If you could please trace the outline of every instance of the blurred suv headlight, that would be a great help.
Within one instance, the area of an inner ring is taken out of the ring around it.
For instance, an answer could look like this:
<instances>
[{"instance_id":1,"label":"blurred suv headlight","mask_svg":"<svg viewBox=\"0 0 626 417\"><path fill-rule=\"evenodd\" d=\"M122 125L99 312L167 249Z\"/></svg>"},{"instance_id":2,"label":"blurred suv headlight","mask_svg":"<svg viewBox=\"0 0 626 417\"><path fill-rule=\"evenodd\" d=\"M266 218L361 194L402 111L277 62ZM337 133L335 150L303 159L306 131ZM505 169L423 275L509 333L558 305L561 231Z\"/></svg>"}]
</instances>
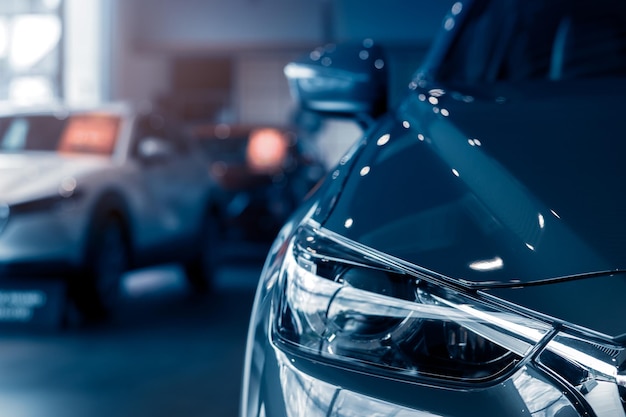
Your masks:
<instances>
[{"instance_id":1,"label":"blurred suv headlight","mask_svg":"<svg viewBox=\"0 0 626 417\"><path fill-rule=\"evenodd\" d=\"M402 262L345 239L308 221L294 233L283 259L274 300L271 337L274 345L282 351L324 363L396 379L425 380L429 383L463 385L498 381L509 375L522 364L532 361L554 379L556 384L573 396L579 406L603 416L624 415L622 401L625 384L626 354L623 347L561 332L546 322L512 309L489 303L480 297L480 291L469 291L437 277L425 276ZM610 402L607 406L607 391L611 391Z\"/></svg>"},{"instance_id":2,"label":"blurred suv headlight","mask_svg":"<svg viewBox=\"0 0 626 417\"><path fill-rule=\"evenodd\" d=\"M17 216L44 213L64 213L76 208L83 196L82 192L73 189L72 192L53 194L11 204L0 203L0 234L8 222Z\"/></svg>"}]
</instances>

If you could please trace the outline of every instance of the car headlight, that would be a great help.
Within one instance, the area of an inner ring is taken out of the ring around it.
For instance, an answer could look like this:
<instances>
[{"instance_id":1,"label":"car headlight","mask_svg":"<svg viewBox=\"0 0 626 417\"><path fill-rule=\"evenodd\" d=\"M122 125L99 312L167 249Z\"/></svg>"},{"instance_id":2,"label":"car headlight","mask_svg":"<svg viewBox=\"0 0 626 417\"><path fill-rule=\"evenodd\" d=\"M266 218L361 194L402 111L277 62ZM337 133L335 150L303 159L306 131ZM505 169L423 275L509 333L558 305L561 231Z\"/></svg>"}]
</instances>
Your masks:
<instances>
[{"instance_id":1,"label":"car headlight","mask_svg":"<svg viewBox=\"0 0 626 417\"><path fill-rule=\"evenodd\" d=\"M494 308L480 302L470 295L434 284L430 281L373 257L357 253L334 240L332 233L307 226L302 228L294 238L285 259L281 279L281 295L276 304L274 342L284 349L361 369L410 377L442 379L464 382L490 380L504 374L525 358L551 329L546 324L512 312Z\"/></svg>"},{"instance_id":2,"label":"car headlight","mask_svg":"<svg viewBox=\"0 0 626 417\"><path fill-rule=\"evenodd\" d=\"M282 351L332 365L397 379L462 385L500 381L524 364L532 361L574 399L577 406L603 416L624 416L623 394L626 389L626 350L620 345L599 340L592 334L568 334L545 321L489 301L479 291L458 287L440 277L427 275L398 260L352 242L310 221L303 224L293 235L283 259L274 300L271 337L274 345Z\"/></svg>"}]
</instances>

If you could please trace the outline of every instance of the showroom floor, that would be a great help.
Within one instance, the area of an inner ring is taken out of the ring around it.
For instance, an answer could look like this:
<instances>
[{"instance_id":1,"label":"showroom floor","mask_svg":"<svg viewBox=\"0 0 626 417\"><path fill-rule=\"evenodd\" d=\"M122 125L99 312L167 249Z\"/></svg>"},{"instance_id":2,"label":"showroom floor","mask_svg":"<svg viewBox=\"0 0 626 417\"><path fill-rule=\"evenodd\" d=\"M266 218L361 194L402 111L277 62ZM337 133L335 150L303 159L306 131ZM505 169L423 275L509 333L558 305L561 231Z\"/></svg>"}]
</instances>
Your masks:
<instances>
[{"instance_id":1,"label":"showroom floor","mask_svg":"<svg viewBox=\"0 0 626 417\"><path fill-rule=\"evenodd\" d=\"M206 298L190 296L179 269L174 266L130 274L126 282L129 296L112 322L91 328L58 332L27 329L0 333L0 409L2 415L18 417L43 417L54 416L75 417L212 416L235 417L237 413L247 322L261 265L259 261L240 266L222 268L218 277L218 291Z\"/></svg>"}]
</instances>

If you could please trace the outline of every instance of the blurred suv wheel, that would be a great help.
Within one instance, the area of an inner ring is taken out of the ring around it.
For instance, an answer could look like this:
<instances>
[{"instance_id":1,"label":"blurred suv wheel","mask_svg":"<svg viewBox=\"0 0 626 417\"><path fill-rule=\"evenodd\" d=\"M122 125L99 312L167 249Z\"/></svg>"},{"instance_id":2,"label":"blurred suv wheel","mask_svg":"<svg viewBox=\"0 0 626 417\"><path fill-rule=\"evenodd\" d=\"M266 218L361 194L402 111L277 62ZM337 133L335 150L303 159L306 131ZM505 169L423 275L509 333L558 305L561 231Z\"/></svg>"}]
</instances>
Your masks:
<instances>
[{"instance_id":1,"label":"blurred suv wheel","mask_svg":"<svg viewBox=\"0 0 626 417\"><path fill-rule=\"evenodd\" d=\"M218 260L218 247L220 238L219 227L219 223L216 217L208 213L203 222L196 253L191 259L184 264L184 268L188 284L193 292L203 294L211 292L214 282Z\"/></svg>"},{"instance_id":2,"label":"blurred suv wheel","mask_svg":"<svg viewBox=\"0 0 626 417\"><path fill-rule=\"evenodd\" d=\"M117 305L121 297L121 279L123 275L129 268L129 242L122 221L114 216L108 216L97 222L89 242L86 259L83 271L74 283L73 297L77 307L82 316L87 320L107 318Z\"/></svg>"}]
</instances>

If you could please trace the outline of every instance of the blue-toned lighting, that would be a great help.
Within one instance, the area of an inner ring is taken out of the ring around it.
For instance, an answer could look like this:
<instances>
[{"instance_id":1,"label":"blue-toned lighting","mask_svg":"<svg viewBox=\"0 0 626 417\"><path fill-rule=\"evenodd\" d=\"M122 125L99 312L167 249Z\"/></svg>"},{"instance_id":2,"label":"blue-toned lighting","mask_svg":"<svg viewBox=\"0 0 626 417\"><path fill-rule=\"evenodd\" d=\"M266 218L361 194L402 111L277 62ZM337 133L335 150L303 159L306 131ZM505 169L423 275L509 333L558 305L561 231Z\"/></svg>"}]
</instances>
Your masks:
<instances>
[{"instance_id":1,"label":"blue-toned lighting","mask_svg":"<svg viewBox=\"0 0 626 417\"><path fill-rule=\"evenodd\" d=\"M449 31L453 29L455 25L455 19L452 17L450 17L445 20L444 25L445 30Z\"/></svg>"},{"instance_id":2,"label":"blue-toned lighting","mask_svg":"<svg viewBox=\"0 0 626 417\"><path fill-rule=\"evenodd\" d=\"M463 6L461 2L457 2L452 6L451 13L456 16L457 15L462 12Z\"/></svg>"}]
</instances>

